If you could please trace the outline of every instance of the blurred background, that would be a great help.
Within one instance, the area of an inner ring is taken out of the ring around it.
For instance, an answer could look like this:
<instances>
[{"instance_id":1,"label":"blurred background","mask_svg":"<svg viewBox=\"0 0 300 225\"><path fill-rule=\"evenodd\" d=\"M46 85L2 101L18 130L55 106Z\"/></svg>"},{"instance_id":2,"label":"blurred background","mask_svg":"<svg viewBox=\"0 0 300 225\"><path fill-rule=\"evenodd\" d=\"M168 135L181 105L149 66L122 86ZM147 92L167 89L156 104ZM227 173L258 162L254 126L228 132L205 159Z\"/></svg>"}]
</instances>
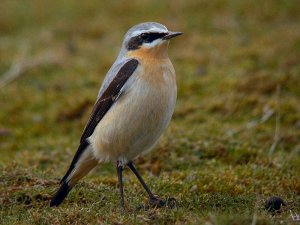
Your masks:
<instances>
[{"instance_id":1,"label":"blurred background","mask_svg":"<svg viewBox=\"0 0 300 225\"><path fill-rule=\"evenodd\" d=\"M221 208L227 206L226 196L243 196L230 209L251 212L245 218L251 220L255 205L266 196L274 194L283 196L291 202L292 208L299 211L300 128L300 3L296 0L240 1L236 0L170 1L155 0L111 1L86 0L81 1L1 0L0 9L0 201L5 208L2 212L4 216L22 211L25 199L32 199L30 203L43 212L44 203L35 203L34 195L42 192L46 199L54 190L60 177L64 174L78 145L80 135L89 116L103 78L118 54L124 35L130 27L140 22L155 21L164 24L171 30L185 33L170 43L169 54L177 73L178 103L170 126L153 152L138 160L139 167L153 183L156 190L166 195L177 194L183 205L181 214L176 214L176 220L193 222L199 210L209 212L216 209L200 202L218 201ZM83 183L97 190L103 188L100 184L109 184L110 189L117 192L114 165L104 165ZM232 218L232 214L216 217L221 221L225 218ZM91 192L86 202L95 200ZM6 222L13 221L15 217L6 217ZM213 196L216 192L221 194L216 200ZM86 188L83 184L80 190L84 192ZM43 216L53 222L48 214ZM17 188L26 186L26 191ZM36 222L34 216L27 217ZM91 218L81 218L87 222ZM187 203L194 205L192 210ZM21 204L17 201L21 195ZM169 180L173 185L167 186Z\"/></svg>"}]
</instances>

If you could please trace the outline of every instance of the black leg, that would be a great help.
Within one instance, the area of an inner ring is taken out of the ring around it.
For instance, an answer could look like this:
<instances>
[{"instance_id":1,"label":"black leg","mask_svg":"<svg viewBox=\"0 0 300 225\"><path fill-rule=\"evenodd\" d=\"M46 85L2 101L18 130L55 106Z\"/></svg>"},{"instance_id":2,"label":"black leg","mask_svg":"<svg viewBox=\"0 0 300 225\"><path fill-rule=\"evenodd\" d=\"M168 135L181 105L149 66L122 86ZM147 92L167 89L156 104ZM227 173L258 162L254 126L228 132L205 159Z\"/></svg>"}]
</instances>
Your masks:
<instances>
[{"instance_id":1,"label":"black leg","mask_svg":"<svg viewBox=\"0 0 300 225\"><path fill-rule=\"evenodd\" d=\"M144 181L143 179L136 169L135 166L134 166L132 161L131 161L127 164L128 166L136 176L144 188L148 194L150 198L155 198L155 197Z\"/></svg>"},{"instance_id":2,"label":"black leg","mask_svg":"<svg viewBox=\"0 0 300 225\"><path fill-rule=\"evenodd\" d=\"M120 197L120 204L122 209L124 209L124 199L123 186L122 175L123 167L124 166L120 165L119 160L117 163L117 167L118 179L119 183Z\"/></svg>"},{"instance_id":3,"label":"black leg","mask_svg":"<svg viewBox=\"0 0 300 225\"><path fill-rule=\"evenodd\" d=\"M165 201L156 197L155 196L151 191L144 181L140 174L139 174L132 161L131 161L127 164L128 166L136 176L148 194L150 199L150 205L157 206L157 207L161 207L165 205Z\"/></svg>"}]
</instances>

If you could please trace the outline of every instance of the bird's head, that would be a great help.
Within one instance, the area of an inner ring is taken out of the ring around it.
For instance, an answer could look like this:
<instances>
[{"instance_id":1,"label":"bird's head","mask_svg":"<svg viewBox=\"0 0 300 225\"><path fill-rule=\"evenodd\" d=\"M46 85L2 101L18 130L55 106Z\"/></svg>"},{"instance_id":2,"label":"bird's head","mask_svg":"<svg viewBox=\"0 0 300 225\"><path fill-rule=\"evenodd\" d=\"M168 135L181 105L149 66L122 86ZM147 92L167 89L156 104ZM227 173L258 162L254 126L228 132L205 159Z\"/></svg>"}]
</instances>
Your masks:
<instances>
[{"instance_id":1,"label":"bird's head","mask_svg":"<svg viewBox=\"0 0 300 225\"><path fill-rule=\"evenodd\" d=\"M129 29L124 38L123 45L122 49L126 51L127 55L133 56L138 55L144 55L148 57L152 56L157 57L167 55L167 47L170 39L177 36L183 34L180 32L174 32L170 31L163 25L158 23L152 22L145 22L147 23L142 23L135 26Z\"/></svg>"}]
</instances>

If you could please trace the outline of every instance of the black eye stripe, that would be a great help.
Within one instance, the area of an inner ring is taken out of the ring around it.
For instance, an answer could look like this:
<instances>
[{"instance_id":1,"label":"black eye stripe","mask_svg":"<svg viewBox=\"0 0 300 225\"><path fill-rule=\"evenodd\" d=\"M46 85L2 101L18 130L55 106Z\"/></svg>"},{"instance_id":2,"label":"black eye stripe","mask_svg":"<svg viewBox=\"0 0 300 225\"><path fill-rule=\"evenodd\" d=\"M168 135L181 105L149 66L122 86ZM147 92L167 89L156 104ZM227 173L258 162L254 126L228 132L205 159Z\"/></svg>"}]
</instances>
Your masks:
<instances>
[{"instance_id":1,"label":"black eye stripe","mask_svg":"<svg viewBox=\"0 0 300 225\"><path fill-rule=\"evenodd\" d=\"M127 45L127 49L130 50L138 49L143 43L150 43L155 40L159 38L163 37L168 33L143 33L139 35L130 39Z\"/></svg>"},{"instance_id":2,"label":"black eye stripe","mask_svg":"<svg viewBox=\"0 0 300 225\"><path fill-rule=\"evenodd\" d=\"M147 39L146 37L145 42L150 43L153 41L166 35L165 33L146 33L146 35ZM141 34L142 36L145 35L145 34Z\"/></svg>"}]
</instances>

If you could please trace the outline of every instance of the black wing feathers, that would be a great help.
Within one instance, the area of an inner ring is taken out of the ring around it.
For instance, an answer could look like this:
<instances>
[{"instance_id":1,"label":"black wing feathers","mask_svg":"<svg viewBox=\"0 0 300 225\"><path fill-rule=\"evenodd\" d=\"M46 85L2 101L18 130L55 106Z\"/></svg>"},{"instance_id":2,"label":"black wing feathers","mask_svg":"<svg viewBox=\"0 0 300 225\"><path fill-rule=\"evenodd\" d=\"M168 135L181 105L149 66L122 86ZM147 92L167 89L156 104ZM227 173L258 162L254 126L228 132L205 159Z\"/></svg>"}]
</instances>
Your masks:
<instances>
[{"instance_id":1,"label":"black wing feathers","mask_svg":"<svg viewBox=\"0 0 300 225\"><path fill-rule=\"evenodd\" d=\"M79 159L80 156L84 151L89 144L87 140L86 140L82 142L81 142L75 155L67 172L62 179L61 178L60 184L64 183L66 179L72 171L74 168L76 163Z\"/></svg>"},{"instance_id":2,"label":"black wing feathers","mask_svg":"<svg viewBox=\"0 0 300 225\"><path fill-rule=\"evenodd\" d=\"M133 73L136 69L139 63L137 59L131 59L131 60L124 64L123 66L102 95L98 100L95 105L91 115L90 119L85 128L81 137L81 142L92 135L93 132L98 123L103 117L112 105L114 102L116 97L118 96L121 89L129 78Z\"/></svg>"},{"instance_id":3,"label":"black wing feathers","mask_svg":"<svg viewBox=\"0 0 300 225\"><path fill-rule=\"evenodd\" d=\"M64 182L66 178L67 178L74 168L76 163L79 159L80 156L84 151L89 144L87 138L91 136L100 120L101 120L113 104L119 94L121 89L129 78L135 71L139 63L137 59L131 59L123 65L115 77L109 85L102 95L95 104L93 109L89 120L82 134L79 147L73 159L69 169L66 174L62 179L60 183Z\"/></svg>"}]
</instances>

